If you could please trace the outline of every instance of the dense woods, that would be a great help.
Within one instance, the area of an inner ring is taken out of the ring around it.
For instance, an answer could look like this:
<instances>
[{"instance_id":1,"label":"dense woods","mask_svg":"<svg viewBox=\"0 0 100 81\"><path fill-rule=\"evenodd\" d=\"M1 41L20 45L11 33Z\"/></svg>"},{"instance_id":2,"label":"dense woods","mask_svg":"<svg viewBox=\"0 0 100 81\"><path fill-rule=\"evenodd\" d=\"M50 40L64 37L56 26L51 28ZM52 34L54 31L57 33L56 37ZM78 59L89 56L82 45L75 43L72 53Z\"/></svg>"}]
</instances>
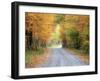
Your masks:
<instances>
[{"instance_id":1,"label":"dense woods","mask_svg":"<svg viewBox=\"0 0 100 81\"><path fill-rule=\"evenodd\" d=\"M59 23L61 26L60 33L61 31L61 36L63 47L75 48L76 49L81 49L85 52L88 53L89 51L89 16L81 15L63 15L61 19L61 22Z\"/></svg>"},{"instance_id":2,"label":"dense woods","mask_svg":"<svg viewBox=\"0 0 100 81\"><path fill-rule=\"evenodd\" d=\"M44 48L46 48L48 45L53 44L54 44L54 41L62 43L62 47L67 48L71 48L80 49L87 53L89 53L89 16L87 15L72 15L66 14L68 15L62 14L48 14L38 13L26 12L25 15L25 21L26 31L25 29L26 33L26 40L25 38L26 49L38 50Z\"/></svg>"},{"instance_id":3,"label":"dense woods","mask_svg":"<svg viewBox=\"0 0 100 81\"><path fill-rule=\"evenodd\" d=\"M40 14L36 13L35 14L33 13L29 12L25 14L26 20L25 19L26 23L25 21L26 27L26 48L29 48L27 49L31 48L33 50L37 50L41 48L46 47L47 44L51 36L51 34L53 30L54 24L55 26L54 19L55 21L54 16L54 14L42 14L38 13Z\"/></svg>"}]
</instances>

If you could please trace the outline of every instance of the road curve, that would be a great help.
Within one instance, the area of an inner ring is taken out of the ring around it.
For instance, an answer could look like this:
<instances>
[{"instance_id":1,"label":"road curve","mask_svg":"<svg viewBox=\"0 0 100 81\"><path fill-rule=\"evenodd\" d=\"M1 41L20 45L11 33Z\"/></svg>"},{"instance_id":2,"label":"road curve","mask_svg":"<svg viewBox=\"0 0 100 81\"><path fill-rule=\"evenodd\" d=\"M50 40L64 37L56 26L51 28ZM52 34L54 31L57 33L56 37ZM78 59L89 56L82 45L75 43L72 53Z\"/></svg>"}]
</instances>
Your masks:
<instances>
[{"instance_id":1,"label":"road curve","mask_svg":"<svg viewBox=\"0 0 100 81\"><path fill-rule=\"evenodd\" d=\"M50 55L46 61L42 64L41 63L40 67L50 67L63 66L74 66L87 65L85 63L81 61L81 59L73 55L67 51L62 48L50 48L51 50Z\"/></svg>"}]
</instances>

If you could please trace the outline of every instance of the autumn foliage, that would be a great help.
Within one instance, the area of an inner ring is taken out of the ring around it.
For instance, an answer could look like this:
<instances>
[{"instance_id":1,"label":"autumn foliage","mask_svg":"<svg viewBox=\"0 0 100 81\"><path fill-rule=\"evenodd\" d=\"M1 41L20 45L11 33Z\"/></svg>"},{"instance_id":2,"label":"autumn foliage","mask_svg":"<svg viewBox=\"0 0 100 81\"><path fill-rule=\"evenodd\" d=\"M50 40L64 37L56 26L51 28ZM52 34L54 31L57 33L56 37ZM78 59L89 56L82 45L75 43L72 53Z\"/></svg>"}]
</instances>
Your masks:
<instances>
[{"instance_id":1,"label":"autumn foliage","mask_svg":"<svg viewBox=\"0 0 100 81\"><path fill-rule=\"evenodd\" d=\"M89 16L87 15L75 15L65 14L67 15L63 14L52 14L40 13L26 12L25 15L25 26L26 36L25 40L26 48L30 49L30 48L34 50L37 50L41 48L46 48L48 43L51 41L57 40L56 41L56 42L60 40L62 44L62 47L66 48L70 48L81 49L85 51L87 54L89 51ZM57 30L57 26L59 26L59 30L55 31L56 28Z\"/></svg>"},{"instance_id":2,"label":"autumn foliage","mask_svg":"<svg viewBox=\"0 0 100 81\"><path fill-rule=\"evenodd\" d=\"M59 23L61 26L60 33L61 31L61 36L63 47L80 49L84 50L84 52L88 53L89 51L89 16L87 15L63 15L60 23Z\"/></svg>"},{"instance_id":3,"label":"autumn foliage","mask_svg":"<svg viewBox=\"0 0 100 81\"><path fill-rule=\"evenodd\" d=\"M54 25L55 25L54 20L55 22L54 14L44 14L38 13L26 12L25 15L25 19L26 23L25 21L26 27L26 48L32 48L33 50L37 50L37 49L42 47L46 47L47 41L48 43L50 36L51 38L51 33L52 33Z\"/></svg>"}]
</instances>

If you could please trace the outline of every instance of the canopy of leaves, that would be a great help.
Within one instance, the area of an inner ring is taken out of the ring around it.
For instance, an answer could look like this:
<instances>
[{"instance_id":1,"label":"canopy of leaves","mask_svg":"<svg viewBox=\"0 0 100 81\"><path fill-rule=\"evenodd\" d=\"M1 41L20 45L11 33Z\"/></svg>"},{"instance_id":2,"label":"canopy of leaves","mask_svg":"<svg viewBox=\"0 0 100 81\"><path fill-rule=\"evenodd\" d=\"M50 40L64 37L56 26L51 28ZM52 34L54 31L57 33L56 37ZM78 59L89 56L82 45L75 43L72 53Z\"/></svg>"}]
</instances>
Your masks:
<instances>
[{"instance_id":1,"label":"canopy of leaves","mask_svg":"<svg viewBox=\"0 0 100 81\"><path fill-rule=\"evenodd\" d=\"M62 19L63 19L60 24L61 26L60 30L61 34L61 36L60 36L62 40L62 44L63 42L65 47L69 47L79 49L79 48L84 50L85 52L89 52L86 50L89 48L89 16L87 15L63 15ZM86 49L84 48L88 48ZM84 43L85 42L87 43Z\"/></svg>"},{"instance_id":2,"label":"canopy of leaves","mask_svg":"<svg viewBox=\"0 0 100 81\"><path fill-rule=\"evenodd\" d=\"M45 46L46 46L46 44L49 40L49 39L51 36L54 26L55 22L54 24L55 18L54 19L55 15L53 14L45 14L41 13L43 14L39 13L26 12L25 14L25 18L26 30L28 33L32 32L32 37L31 38L33 39L31 39L33 43L31 44L34 49L38 48L42 46L42 47ZM29 38L25 39L28 40L28 39ZM28 46L30 45L25 45ZM28 36L27 34L26 36Z\"/></svg>"},{"instance_id":3,"label":"canopy of leaves","mask_svg":"<svg viewBox=\"0 0 100 81\"><path fill-rule=\"evenodd\" d=\"M47 43L53 40L58 41L62 41L62 46L65 47L69 47L78 49L82 49L86 52L88 52L89 46L89 16L87 15L82 15L66 14L67 15L63 14L54 14L38 13L26 12L25 15L25 20L26 36L26 47L30 48L30 47L34 49L35 51L37 48L46 47Z\"/></svg>"}]
</instances>

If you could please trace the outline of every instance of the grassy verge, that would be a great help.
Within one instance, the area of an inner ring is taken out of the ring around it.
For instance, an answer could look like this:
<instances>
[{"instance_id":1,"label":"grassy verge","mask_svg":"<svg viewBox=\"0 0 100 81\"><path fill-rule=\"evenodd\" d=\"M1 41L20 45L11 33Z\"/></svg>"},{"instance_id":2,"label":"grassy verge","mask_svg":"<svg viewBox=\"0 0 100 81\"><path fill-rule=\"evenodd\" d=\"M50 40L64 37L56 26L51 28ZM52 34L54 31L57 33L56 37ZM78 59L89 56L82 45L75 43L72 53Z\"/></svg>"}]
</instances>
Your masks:
<instances>
[{"instance_id":1,"label":"grassy verge","mask_svg":"<svg viewBox=\"0 0 100 81\"><path fill-rule=\"evenodd\" d=\"M25 62L26 64L30 63L30 59L33 57L40 55L44 53L44 49L39 49L36 51L31 50L33 49L26 49L25 54Z\"/></svg>"},{"instance_id":2,"label":"grassy verge","mask_svg":"<svg viewBox=\"0 0 100 81\"><path fill-rule=\"evenodd\" d=\"M27 68L31 68L36 67L40 64L47 58L48 54L47 55L48 50L46 49L40 49L36 51L30 50L26 50L25 55L25 67Z\"/></svg>"},{"instance_id":3,"label":"grassy verge","mask_svg":"<svg viewBox=\"0 0 100 81\"><path fill-rule=\"evenodd\" d=\"M65 50L67 50L77 57L79 57L84 63L89 64L89 54L83 52L83 50L73 49L75 48L71 49L73 48L68 48Z\"/></svg>"}]
</instances>

